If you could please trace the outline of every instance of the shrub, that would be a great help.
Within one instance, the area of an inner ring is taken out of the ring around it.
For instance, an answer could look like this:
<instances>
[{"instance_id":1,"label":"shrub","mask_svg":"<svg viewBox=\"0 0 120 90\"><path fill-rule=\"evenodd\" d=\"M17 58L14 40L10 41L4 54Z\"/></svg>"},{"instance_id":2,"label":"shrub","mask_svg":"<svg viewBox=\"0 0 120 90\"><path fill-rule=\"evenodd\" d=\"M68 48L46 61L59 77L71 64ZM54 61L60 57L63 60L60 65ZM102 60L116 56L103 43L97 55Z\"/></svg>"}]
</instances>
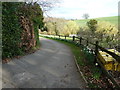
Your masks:
<instances>
[{"instance_id":1,"label":"shrub","mask_svg":"<svg viewBox=\"0 0 120 90\"><path fill-rule=\"evenodd\" d=\"M42 11L40 7L37 3L28 3L12 2L3 2L2 5L3 6L2 11L2 52L2 59L7 58L11 58L11 57L24 54L25 53L27 49L28 51L33 48L31 47L37 46L38 48L39 44L39 40L38 27L41 29L43 26L44 25L43 20L43 15ZM30 46L32 42L36 42L35 45ZM21 16L23 21L22 23L21 21Z\"/></svg>"},{"instance_id":2,"label":"shrub","mask_svg":"<svg viewBox=\"0 0 120 90\"><path fill-rule=\"evenodd\" d=\"M3 50L2 56L3 58L7 57L7 58L17 55L22 54L22 52L20 48L19 49L19 45L21 41L21 33L22 31L20 27L19 19L18 19L19 17L17 15L18 12L17 12L20 4L19 3L9 2L5 2L1 4L3 5L2 13L2 52Z\"/></svg>"}]
</instances>

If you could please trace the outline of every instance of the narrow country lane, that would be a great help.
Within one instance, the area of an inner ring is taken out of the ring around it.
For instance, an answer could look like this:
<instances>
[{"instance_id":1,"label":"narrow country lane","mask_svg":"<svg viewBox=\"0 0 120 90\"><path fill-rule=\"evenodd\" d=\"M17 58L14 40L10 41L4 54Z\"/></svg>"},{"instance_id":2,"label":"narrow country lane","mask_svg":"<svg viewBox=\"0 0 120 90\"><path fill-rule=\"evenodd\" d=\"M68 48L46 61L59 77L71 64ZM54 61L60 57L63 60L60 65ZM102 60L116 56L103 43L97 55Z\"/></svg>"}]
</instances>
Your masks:
<instances>
[{"instance_id":1,"label":"narrow country lane","mask_svg":"<svg viewBox=\"0 0 120 90\"><path fill-rule=\"evenodd\" d=\"M24 56L22 58L18 59L14 59L10 62L2 65L2 87L5 88L85 88L85 82L80 75L81 74L77 71L77 67L76 67L73 55L70 49L65 45L56 41L43 38L40 38L41 46L40 50L36 51L35 53Z\"/></svg>"}]
</instances>

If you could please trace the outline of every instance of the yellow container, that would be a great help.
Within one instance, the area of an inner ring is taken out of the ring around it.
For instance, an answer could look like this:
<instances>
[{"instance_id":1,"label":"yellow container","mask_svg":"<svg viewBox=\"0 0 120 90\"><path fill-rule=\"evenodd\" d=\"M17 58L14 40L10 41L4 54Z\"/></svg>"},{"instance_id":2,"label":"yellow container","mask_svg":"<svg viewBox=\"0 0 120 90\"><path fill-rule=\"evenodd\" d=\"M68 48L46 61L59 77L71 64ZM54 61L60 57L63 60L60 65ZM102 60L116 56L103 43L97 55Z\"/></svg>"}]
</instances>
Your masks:
<instances>
[{"instance_id":1,"label":"yellow container","mask_svg":"<svg viewBox=\"0 0 120 90\"><path fill-rule=\"evenodd\" d=\"M116 51L118 50L112 49L108 49L108 51L114 52L116 54L120 56L120 52Z\"/></svg>"},{"instance_id":2,"label":"yellow container","mask_svg":"<svg viewBox=\"0 0 120 90\"><path fill-rule=\"evenodd\" d=\"M120 63L119 63L110 55L105 52L99 51L98 56L98 57L103 64L106 70L109 70L120 71ZM117 51L113 49L108 49L108 51L114 52L116 54L120 56L120 53Z\"/></svg>"},{"instance_id":3,"label":"yellow container","mask_svg":"<svg viewBox=\"0 0 120 90\"><path fill-rule=\"evenodd\" d=\"M119 71L120 73L120 64L119 64L116 71Z\"/></svg>"},{"instance_id":4,"label":"yellow container","mask_svg":"<svg viewBox=\"0 0 120 90\"><path fill-rule=\"evenodd\" d=\"M106 64L105 63L113 62L114 59L111 57L113 56L111 56L105 52L99 51L99 56L101 59L102 63Z\"/></svg>"},{"instance_id":5,"label":"yellow container","mask_svg":"<svg viewBox=\"0 0 120 90\"><path fill-rule=\"evenodd\" d=\"M112 62L104 64L105 69L108 70L114 70L114 66Z\"/></svg>"},{"instance_id":6,"label":"yellow container","mask_svg":"<svg viewBox=\"0 0 120 90\"><path fill-rule=\"evenodd\" d=\"M113 70L117 71L120 71L120 65L117 61L114 65L115 69Z\"/></svg>"}]
</instances>

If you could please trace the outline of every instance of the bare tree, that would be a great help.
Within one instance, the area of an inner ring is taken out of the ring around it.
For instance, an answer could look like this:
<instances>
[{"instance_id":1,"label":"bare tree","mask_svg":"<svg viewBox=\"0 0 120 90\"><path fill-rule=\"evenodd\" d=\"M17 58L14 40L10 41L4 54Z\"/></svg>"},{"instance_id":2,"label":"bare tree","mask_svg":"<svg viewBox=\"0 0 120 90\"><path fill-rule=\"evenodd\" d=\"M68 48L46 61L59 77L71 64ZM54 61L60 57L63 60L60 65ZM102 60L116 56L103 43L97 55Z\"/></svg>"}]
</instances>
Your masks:
<instances>
[{"instance_id":1,"label":"bare tree","mask_svg":"<svg viewBox=\"0 0 120 90\"><path fill-rule=\"evenodd\" d=\"M84 15L82 16L84 19L88 19L89 18L89 14L88 13L84 13L86 14L82 14Z\"/></svg>"},{"instance_id":2,"label":"bare tree","mask_svg":"<svg viewBox=\"0 0 120 90\"><path fill-rule=\"evenodd\" d=\"M36 2L41 6L42 10L47 17L50 17L50 15L49 11L53 8L59 6L59 5L62 0L32 0L32 2Z\"/></svg>"},{"instance_id":3,"label":"bare tree","mask_svg":"<svg viewBox=\"0 0 120 90\"><path fill-rule=\"evenodd\" d=\"M37 2L42 8L44 13L45 12L46 12L50 10L54 7L58 5L60 2L59 0L33 0L33 2Z\"/></svg>"},{"instance_id":4,"label":"bare tree","mask_svg":"<svg viewBox=\"0 0 120 90\"><path fill-rule=\"evenodd\" d=\"M30 3L35 3L35 2L39 4L43 10L43 12L49 11L50 10L54 7L58 5L61 1L59 0L17 0L20 1Z\"/></svg>"}]
</instances>

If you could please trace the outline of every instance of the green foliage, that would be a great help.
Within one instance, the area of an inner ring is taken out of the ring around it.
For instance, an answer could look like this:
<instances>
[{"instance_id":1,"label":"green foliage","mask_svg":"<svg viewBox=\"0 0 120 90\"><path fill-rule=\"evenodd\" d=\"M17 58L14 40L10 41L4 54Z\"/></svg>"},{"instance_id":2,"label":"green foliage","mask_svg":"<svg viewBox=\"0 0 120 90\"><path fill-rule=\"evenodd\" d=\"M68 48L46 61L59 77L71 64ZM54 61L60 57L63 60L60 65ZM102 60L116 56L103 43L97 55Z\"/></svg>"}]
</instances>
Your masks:
<instances>
[{"instance_id":1,"label":"green foliage","mask_svg":"<svg viewBox=\"0 0 120 90\"><path fill-rule=\"evenodd\" d=\"M94 62L95 58L93 53L87 48L83 46L81 46L82 48L82 50L85 56L88 61L86 62L89 64L93 64L94 66Z\"/></svg>"},{"instance_id":2,"label":"green foliage","mask_svg":"<svg viewBox=\"0 0 120 90\"><path fill-rule=\"evenodd\" d=\"M54 31L55 27L53 24L54 23L48 22L45 24L45 26L47 29L48 34L55 35L55 29Z\"/></svg>"},{"instance_id":3,"label":"green foliage","mask_svg":"<svg viewBox=\"0 0 120 90\"><path fill-rule=\"evenodd\" d=\"M95 66L94 65L92 69L91 69L93 74L93 78L98 79L99 79L102 73L102 70L99 68Z\"/></svg>"},{"instance_id":4,"label":"green foliage","mask_svg":"<svg viewBox=\"0 0 120 90\"><path fill-rule=\"evenodd\" d=\"M2 48L3 52L2 56L3 58L7 57L11 57L17 55L22 54L22 52L20 48L19 49L19 44L21 40L20 41L21 37L21 34L22 30L20 29L20 25L17 14L18 12L17 13L20 4L18 3L5 2L1 4L3 5L2 13L2 27L3 25L2 30L3 30L2 33Z\"/></svg>"},{"instance_id":5,"label":"green foliage","mask_svg":"<svg viewBox=\"0 0 120 90\"><path fill-rule=\"evenodd\" d=\"M86 39L91 37L91 32L88 27L80 27L78 32L76 33L81 37L87 38Z\"/></svg>"},{"instance_id":6,"label":"green foliage","mask_svg":"<svg viewBox=\"0 0 120 90\"><path fill-rule=\"evenodd\" d=\"M52 18L45 18L45 23L46 21L45 26L47 27L48 33L49 34L55 35L64 34L62 33L64 30L64 25L66 24L66 20L62 19Z\"/></svg>"},{"instance_id":7,"label":"green foliage","mask_svg":"<svg viewBox=\"0 0 120 90\"><path fill-rule=\"evenodd\" d=\"M64 25L64 29L63 33L68 36L68 35L72 34L76 34L79 28L79 26L75 23L77 22L71 21L67 21L65 27Z\"/></svg>"},{"instance_id":8,"label":"green foliage","mask_svg":"<svg viewBox=\"0 0 120 90\"><path fill-rule=\"evenodd\" d=\"M89 27L93 34L95 33L96 29L97 21L95 19L91 19L91 20L87 22L87 26Z\"/></svg>"},{"instance_id":9,"label":"green foliage","mask_svg":"<svg viewBox=\"0 0 120 90\"><path fill-rule=\"evenodd\" d=\"M96 34L96 38L98 38L98 41L100 41L101 42L102 46L105 46L105 43L106 45L109 44L110 48L112 44L112 46L115 46L116 43L118 43L116 41L118 37L117 37L117 34L118 34L118 29L115 27L115 25L112 25L111 23L108 22L98 22L97 29L95 33ZM102 43L104 43L102 44ZM104 44L104 45L103 45Z\"/></svg>"},{"instance_id":10,"label":"green foliage","mask_svg":"<svg viewBox=\"0 0 120 90\"><path fill-rule=\"evenodd\" d=\"M82 37L86 38L90 38L89 41L91 41L93 44L96 40L99 41L99 44L104 47L107 48L113 48L117 45L118 41L117 43L119 37L118 32L118 30L115 25L112 24L108 22L102 21L91 20L87 22L87 26L89 27L80 27L80 29L78 33L78 35L80 35Z\"/></svg>"},{"instance_id":11,"label":"green foliage","mask_svg":"<svg viewBox=\"0 0 120 90\"><path fill-rule=\"evenodd\" d=\"M87 61L86 64L91 66L92 77L96 79L99 79L101 75L101 73L102 73L100 68L96 66L95 67L94 59L95 61L95 57L93 53L87 48L83 46L81 46L82 48L82 52L83 50L84 56L85 56Z\"/></svg>"},{"instance_id":12,"label":"green foliage","mask_svg":"<svg viewBox=\"0 0 120 90\"><path fill-rule=\"evenodd\" d=\"M20 45L22 41L21 39L22 37L23 28L20 26L22 26L20 20L20 16L23 16L28 18L34 28L34 33L36 41L36 45L39 46L39 42L38 27L41 29L44 25L43 20L43 15L42 11L40 7L37 3L28 3L12 2L3 2L2 5L3 6L2 9L2 52L3 50L2 56L3 60L5 58L10 58L14 56L21 55L23 55L25 51L25 47L20 47Z\"/></svg>"},{"instance_id":13,"label":"green foliage","mask_svg":"<svg viewBox=\"0 0 120 90\"><path fill-rule=\"evenodd\" d=\"M35 26L34 24L34 33L36 42L36 46L39 46L40 44L39 38L39 34L37 25Z\"/></svg>"},{"instance_id":14,"label":"green foliage","mask_svg":"<svg viewBox=\"0 0 120 90\"><path fill-rule=\"evenodd\" d=\"M115 21L117 17L108 17L104 18L99 18L95 20L96 19L89 20L91 19L86 20L82 20L83 22L81 23L86 23L86 26L82 26L76 23L76 21L66 20L55 18L50 18L46 20L46 26L48 31L47 34L51 34L53 35L57 34L57 35L61 34L59 35L69 36L71 34L77 34L81 37L83 37L87 39L88 37L89 41L90 41L94 43L96 40L100 42L99 44L104 47L109 48L115 47L117 44L118 46L118 44L120 40L118 40L118 39L120 35L118 34L118 30L115 24L112 24L109 22L110 20L114 20ZM103 20L105 19L106 21ZM108 18L109 20L108 22Z\"/></svg>"},{"instance_id":15,"label":"green foliage","mask_svg":"<svg viewBox=\"0 0 120 90\"><path fill-rule=\"evenodd\" d=\"M33 20L34 28L36 41L36 45L39 46L40 45L39 38L39 33L38 28L41 29L42 29L43 25L44 27L43 18L43 14L42 10L38 4L36 3L34 3L34 4L33 8L34 6L33 15L30 16L34 19Z\"/></svg>"},{"instance_id":16,"label":"green foliage","mask_svg":"<svg viewBox=\"0 0 120 90\"><path fill-rule=\"evenodd\" d=\"M46 20L46 26L48 30L48 34L53 34L57 35L61 34L59 35L64 35L69 36L71 34L76 34L79 28L79 27L76 22L72 21L68 21L63 19L58 19L57 18L50 20Z\"/></svg>"},{"instance_id":17,"label":"green foliage","mask_svg":"<svg viewBox=\"0 0 120 90\"><path fill-rule=\"evenodd\" d=\"M29 18L29 19L33 24L35 37L36 41L36 45L39 46L40 42L39 41L39 33L38 29L42 29L44 25L43 21L44 17L43 19L43 14L42 10L39 5L40 4L34 3L30 3L26 4L26 3L21 7L20 11L23 16L27 18Z\"/></svg>"}]
</instances>

